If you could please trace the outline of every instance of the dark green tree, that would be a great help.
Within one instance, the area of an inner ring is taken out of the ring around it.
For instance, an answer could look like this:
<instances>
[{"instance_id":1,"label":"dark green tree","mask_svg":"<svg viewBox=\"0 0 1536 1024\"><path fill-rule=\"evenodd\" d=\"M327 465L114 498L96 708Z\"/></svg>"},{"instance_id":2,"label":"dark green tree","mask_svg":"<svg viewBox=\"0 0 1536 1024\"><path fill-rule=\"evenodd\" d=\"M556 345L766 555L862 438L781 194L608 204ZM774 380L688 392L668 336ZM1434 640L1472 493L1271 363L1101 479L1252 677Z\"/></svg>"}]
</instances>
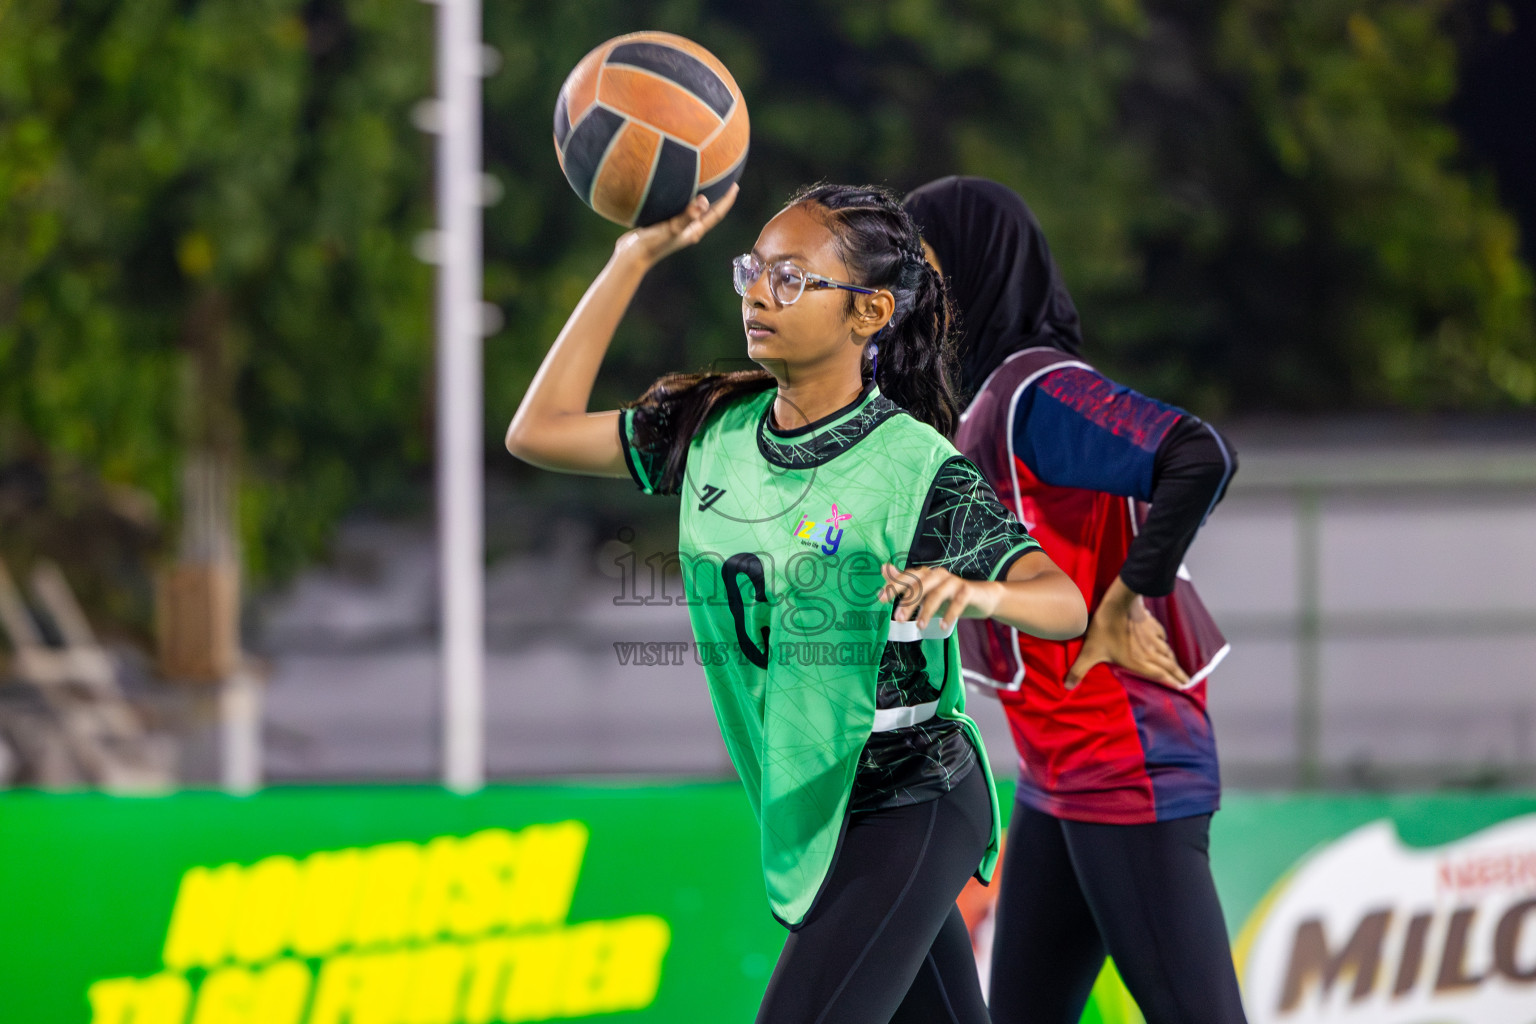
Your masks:
<instances>
[{"instance_id":1,"label":"dark green tree","mask_svg":"<svg viewBox=\"0 0 1536 1024\"><path fill-rule=\"evenodd\" d=\"M509 54L508 71L490 83L490 158L509 184L510 204L490 214L491 295L508 309L508 330L491 345L492 409L510 405L617 233L568 195L549 151L547 120L560 79L588 48L619 32L652 26L682 33L709 45L733 70L751 105L754 147L737 209L714 238L661 269L646 286L609 362L608 400L634 394L655 372L741 353L734 301L721 268L797 185L820 179L885 182L901 190L948 172L990 175L1020 190L1041 218L1085 317L1090 354L1129 382L1207 413L1513 408L1536 402L1531 275L1518 256L1518 232L1485 175L1471 166L1443 110L1456 88L1457 54L1445 24L1454 0L1295 4L1250 0L1198 5L1184 0L1049 0L1028 4L981 0L854 5L788 0L769 11L718 3L625 3L585 0L552 10L499 4L486 31Z\"/></svg>"},{"instance_id":2,"label":"dark green tree","mask_svg":"<svg viewBox=\"0 0 1536 1024\"><path fill-rule=\"evenodd\" d=\"M240 519L247 565L260 575L311 557L333 521L366 490L399 477L424 461L431 275L411 254L412 238L430 221L428 145L410 125L410 106L428 92L430 8L381 0L144 0L132 4L18 0L0 7L0 407L0 465L29 465L47 489L84 474L109 491L132 489L164 511L163 524L176 527L179 473L191 449L213 450L238 468Z\"/></svg>"},{"instance_id":3,"label":"dark green tree","mask_svg":"<svg viewBox=\"0 0 1536 1024\"><path fill-rule=\"evenodd\" d=\"M1324 2L1301 5L1241 0L1214 6L1175 2L1149 3L1149 33L1135 74L1125 87L1125 129L1150 155L1162 214L1142 235L1144 297L1122 296L1129 309L1152 304L1166 310L1141 331L1116 330L1113 351L1137 372L1179 394L1190 388L1235 411L1509 408L1536 402L1536 356L1529 268L1519 261L1516 223L1498 204L1490 176L1472 168L1443 111L1457 87L1457 54L1444 27L1452 2Z\"/></svg>"},{"instance_id":4,"label":"dark green tree","mask_svg":"<svg viewBox=\"0 0 1536 1024\"><path fill-rule=\"evenodd\" d=\"M550 340L608 253L617 230L583 207L559 175L550 141L553 100L566 73L589 48L619 32L658 27L699 39L732 67L753 113L752 151L736 213L701 246L667 262L644 286L598 387L603 403L632 397L658 372L742 355L736 303L724 269L795 187L813 180L880 181L902 190L949 172L986 174L1017 188L1039 213L1085 317L1090 353L1110 373L1201 412L1524 407L1536 400L1531 273L1519 260L1516 229L1443 115L1457 82L1457 54L1445 25L1458 0L1191 3L1186 0L918 0L856 5L786 0L769 8L710 0L513 0L486 6L486 37L503 59L486 86L486 162L505 195L487 214L486 296L505 311L505 327L486 342L489 464L514 469L497 451L503 427ZM431 8L398 0L11 0L0 4L0 551L87 549L104 537L132 535L135 552L175 537L180 469L197 446L227 451L240 470L240 519L248 567L269 575L312 558L343 511L420 476L430 456L431 269L412 259L412 241L430 222L431 144L411 126L411 107L431 92Z\"/></svg>"}]
</instances>

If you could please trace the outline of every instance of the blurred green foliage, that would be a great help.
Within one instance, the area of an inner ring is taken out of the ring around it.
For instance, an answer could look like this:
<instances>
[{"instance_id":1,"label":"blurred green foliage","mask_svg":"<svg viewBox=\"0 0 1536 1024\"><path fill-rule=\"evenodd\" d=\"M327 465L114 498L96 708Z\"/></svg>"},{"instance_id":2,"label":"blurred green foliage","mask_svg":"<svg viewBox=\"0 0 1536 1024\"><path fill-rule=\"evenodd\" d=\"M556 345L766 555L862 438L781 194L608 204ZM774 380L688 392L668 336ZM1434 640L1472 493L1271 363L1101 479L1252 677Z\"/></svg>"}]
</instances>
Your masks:
<instances>
[{"instance_id":1,"label":"blurred green foliage","mask_svg":"<svg viewBox=\"0 0 1536 1024\"><path fill-rule=\"evenodd\" d=\"M192 437L208 430L194 410L213 403L233 408L222 427L241 454L241 515L248 566L258 575L294 566L318 550L334 520L367 488L424 462L431 272L411 256L412 238L429 223L430 144L410 125L409 107L429 90L430 7L387 0L134 0L16 0L0 5L0 448L0 466L30 466L43 482L45 510L9 508L7 549L61 546L58 488L83 469L111 487L137 489L165 513L146 545L173 540L179 466ZM212 378L228 393L199 397Z\"/></svg>"},{"instance_id":2,"label":"blurred green foliage","mask_svg":"<svg viewBox=\"0 0 1536 1024\"><path fill-rule=\"evenodd\" d=\"M740 353L734 301L722 268L797 185L818 179L884 182L902 190L955 171L995 177L1019 190L1037 211L1084 315L1090 357L1128 382L1208 415L1446 409L1489 410L1536 404L1536 353L1530 269L1519 261L1516 223L1498 204L1490 175L1471 167L1442 111L1456 90L1456 51L1443 27L1452 0L1349 2L1066 0L860 3L789 0L768 10L711 3L578 0L545 14L514 4L488 10L487 36L509 53L508 70L489 82L488 162L515 187L509 204L490 213L491 296L509 311L508 330L489 345L490 407L509 411L570 307L603 259L614 231L570 199L549 156L546 107L564 72L603 37L648 26L696 37L730 65L751 104L754 146L737 209L711 240L653 274L613 350L606 402L631 395L657 372Z\"/></svg>"},{"instance_id":3,"label":"blurred green foliage","mask_svg":"<svg viewBox=\"0 0 1536 1024\"><path fill-rule=\"evenodd\" d=\"M504 60L486 84L486 162L505 194L487 213L486 294L507 316L486 347L488 452L497 464L501 431L550 341L609 251L618 231L582 206L559 175L550 140L550 111L563 76L591 46L624 31L658 28L697 38L730 65L751 105L753 147L736 212L702 245L669 261L646 282L599 381L600 403L630 398L659 372L740 357L742 344L725 266L796 186L817 179L885 182L901 191L946 173L986 174L1019 189L1039 215L1084 315L1090 358L1128 382L1207 415L1371 409L1500 409L1536 403L1531 276L1487 174L1469 165L1442 111L1456 89L1456 50L1442 26L1453 0L1220 0L907 0L731 5L720 0L507 0L485 6L485 35ZM150 494L174 521L176 470L187 442L185 381L198 351L214 344L228 373L243 465L242 522L249 565L258 575L283 572L316 553L341 512L423 474L431 446L431 272L410 255L415 234L430 226L431 140L411 127L411 107L430 92L432 7L398 0L0 0L0 466L37 465L49 481L75 474Z\"/></svg>"}]
</instances>

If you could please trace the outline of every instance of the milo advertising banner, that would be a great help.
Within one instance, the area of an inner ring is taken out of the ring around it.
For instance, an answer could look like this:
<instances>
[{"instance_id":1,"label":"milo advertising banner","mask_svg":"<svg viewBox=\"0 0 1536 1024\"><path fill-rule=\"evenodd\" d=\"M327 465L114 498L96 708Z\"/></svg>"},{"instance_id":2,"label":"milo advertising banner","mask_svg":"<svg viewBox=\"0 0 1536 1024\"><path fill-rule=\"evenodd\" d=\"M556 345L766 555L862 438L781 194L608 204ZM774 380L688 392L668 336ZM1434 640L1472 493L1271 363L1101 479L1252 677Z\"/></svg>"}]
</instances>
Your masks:
<instances>
[{"instance_id":1,"label":"milo advertising banner","mask_svg":"<svg viewBox=\"0 0 1536 1024\"><path fill-rule=\"evenodd\" d=\"M1417 820L1411 828L1385 815L1314 848L1278 879L1248 916L1235 946L1247 1011L1253 1024L1310 1024L1327 1021L1366 1024L1531 1024L1536 1021L1536 813L1523 813L1489 825L1462 811L1464 825L1456 827L1457 804L1441 804L1446 819L1435 824Z\"/></svg>"},{"instance_id":2,"label":"milo advertising banner","mask_svg":"<svg viewBox=\"0 0 1536 1024\"><path fill-rule=\"evenodd\" d=\"M1212 867L1227 917L1248 1020L1258 1024L1536 1024L1536 796L1273 797L1228 795L1212 826ZM1138 1024L1144 1021L1110 964L1096 987L1083 1022Z\"/></svg>"},{"instance_id":3,"label":"milo advertising banner","mask_svg":"<svg viewBox=\"0 0 1536 1024\"><path fill-rule=\"evenodd\" d=\"M757 833L739 786L730 783L665 787L498 787L467 797L427 788L288 789L242 798L197 792L145 799L16 793L0 796L0 1021L37 1024L481 1024L530 1021L723 1022L751 1020L785 934L768 913L757 862ZM1250 1021L1259 1024L1330 1022L1385 1024L1536 1024L1536 797L1460 796L1353 798L1229 796L1212 829L1212 854ZM1135 1024L1142 1018L1108 963L1084 1017L1085 1024ZM974 885L961 899L986 974L992 892Z\"/></svg>"}]
</instances>

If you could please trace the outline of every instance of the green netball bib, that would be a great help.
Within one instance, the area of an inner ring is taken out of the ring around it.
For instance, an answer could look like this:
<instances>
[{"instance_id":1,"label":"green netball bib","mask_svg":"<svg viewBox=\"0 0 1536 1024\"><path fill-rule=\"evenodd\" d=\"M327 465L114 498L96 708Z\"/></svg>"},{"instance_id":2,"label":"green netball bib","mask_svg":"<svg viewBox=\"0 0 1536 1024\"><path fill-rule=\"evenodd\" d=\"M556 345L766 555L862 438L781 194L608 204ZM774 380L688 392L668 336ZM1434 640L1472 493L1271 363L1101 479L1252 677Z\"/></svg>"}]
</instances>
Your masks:
<instances>
[{"instance_id":1,"label":"green netball bib","mask_svg":"<svg viewBox=\"0 0 1536 1024\"><path fill-rule=\"evenodd\" d=\"M965 714L957 638L938 634L936 621L922 637L912 622L892 623L891 606L878 603L882 563L905 567L937 471L957 451L933 429L884 402L874 388L856 407L790 441L766 441L761 434L774 391L743 399L714 416L690 444L683 483L679 541L686 599L722 735L761 827L761 858L769 900L776 916L789 925L800 923L824 882L838 842L860 753L872 731L900 728L936 716L960 722L975 746L992 792L990 771L979 731ZM929 680L941 697L934 705L876 710L876 679L884 645L890 640L921 640ZM977 873L989 879L998 853L999 819L993 790L993 837ZM826 440L829 432L844 432L851 442L830 453L810 440Z\"/></svg>"}]
</instances>

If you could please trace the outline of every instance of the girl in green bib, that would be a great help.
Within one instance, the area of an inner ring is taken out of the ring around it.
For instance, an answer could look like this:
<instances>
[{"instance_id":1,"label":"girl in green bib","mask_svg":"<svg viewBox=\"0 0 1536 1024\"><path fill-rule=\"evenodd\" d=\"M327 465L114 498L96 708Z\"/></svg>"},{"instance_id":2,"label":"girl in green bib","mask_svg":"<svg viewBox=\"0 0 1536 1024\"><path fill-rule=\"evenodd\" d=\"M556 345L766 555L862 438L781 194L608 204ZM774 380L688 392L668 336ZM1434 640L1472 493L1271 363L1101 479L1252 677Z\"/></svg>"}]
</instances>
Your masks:
<instances>
[{"instance_id":1,"label":"girl in green bib","mask_svg":"<svg viewBox=\"0 0 1536 1024\"><path fill-rule=\"evenodd\" d=\"M673 220L626 233L546 356L507 432L510 452L545 469L633 479L645 493L680 496L679 549L689 613L722 734L760 825L762 867L771 910L791 930L759 1011L759 1024L987 1021L969 939L954 900L969 877L990 878L999 836L997 803L981 737L965 710L954 624L961 617L991 617L1032 635L1062 639L1082 633L1088 616L1080 593L946 439L957 422L944 285L923 257L918 233L893 196L881 189L823 185L802 192L764 227L751 251L732 262L752 371L668 375L626 409L591 413L586 407L601 360L642 276L661 258L698 241L730 209L735 188L712 207L702 197Z\"/></svg>"}]
</instances>

